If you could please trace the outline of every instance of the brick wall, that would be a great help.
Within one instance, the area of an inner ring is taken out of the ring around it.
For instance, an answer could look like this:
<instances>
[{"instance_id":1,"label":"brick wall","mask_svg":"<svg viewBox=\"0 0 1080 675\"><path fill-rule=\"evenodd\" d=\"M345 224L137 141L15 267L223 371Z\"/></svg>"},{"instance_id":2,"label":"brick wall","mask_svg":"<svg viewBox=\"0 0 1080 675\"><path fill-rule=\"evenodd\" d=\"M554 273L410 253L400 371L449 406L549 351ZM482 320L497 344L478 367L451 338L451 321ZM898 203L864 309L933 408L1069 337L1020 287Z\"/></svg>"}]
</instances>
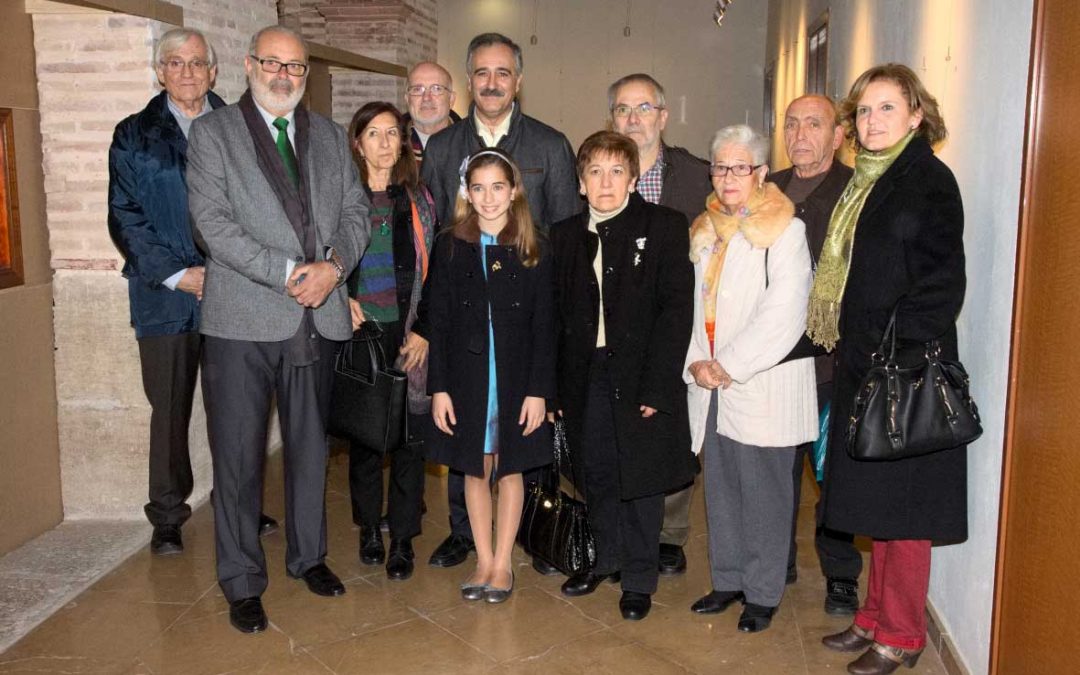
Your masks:
<instances>
[{"instance_id":1,"label":"brick wall","mask_svg":"<svg viewBox=\"0 0 1080 675\"><path fill-rule=\"evenodd\" d=\"M58 420L64 507L66 518L140 518L146 496L149 407L143 394L136 342L129 321L126 281L118 273L123 261L109 238L107 227L107 155L114 127L123 118L143 108L159 90L152 66L154 41L172 26L114 13L35 14L34 38L40 107L46 210L54 275L53 290ZM172 0L184 7L186 24L206 31L220 58L217 90L228 102L237 99L245 87L242 61L252 32L277 20L276 0ZM201 400L197 398L191 432L192 460L196 478L194 502L209 492L210 465Z\"/></svg>"}]
</instances>

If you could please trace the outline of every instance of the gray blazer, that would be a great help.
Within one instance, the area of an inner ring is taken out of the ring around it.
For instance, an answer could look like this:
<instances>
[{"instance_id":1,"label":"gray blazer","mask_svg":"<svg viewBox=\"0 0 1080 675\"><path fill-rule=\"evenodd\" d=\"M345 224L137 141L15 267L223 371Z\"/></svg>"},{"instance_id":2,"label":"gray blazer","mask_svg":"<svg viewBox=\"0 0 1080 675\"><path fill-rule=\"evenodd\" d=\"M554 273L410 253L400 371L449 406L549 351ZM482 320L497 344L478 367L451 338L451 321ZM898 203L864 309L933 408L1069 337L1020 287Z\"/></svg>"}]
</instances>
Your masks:
<instances>
[{"instance_id":1,"label":"gray blazer","mask_svg":"<svg viewBox=\"0 0 1080 675\"><path fill-rule=\"evenodd\" d=\"M303 247L272 188L258 166L254 144L239 106L233 103L195 120L190 130L187 163L189 209L195 231L207 253L201 332L206 335L245 341L284 341L295 335L305 309L285 292L287 260L303 263ZM341 257L347 272L356 266L370 239L369 207L342 127L309 110L310 127L307 157L300 163L310 174L312 221L316 228L316 252L331 245ZM347 340L353 335L344 284L331 292L324 304L314 310L315 327L322 336L332 340Z\"/></svg>"}]
</instances>

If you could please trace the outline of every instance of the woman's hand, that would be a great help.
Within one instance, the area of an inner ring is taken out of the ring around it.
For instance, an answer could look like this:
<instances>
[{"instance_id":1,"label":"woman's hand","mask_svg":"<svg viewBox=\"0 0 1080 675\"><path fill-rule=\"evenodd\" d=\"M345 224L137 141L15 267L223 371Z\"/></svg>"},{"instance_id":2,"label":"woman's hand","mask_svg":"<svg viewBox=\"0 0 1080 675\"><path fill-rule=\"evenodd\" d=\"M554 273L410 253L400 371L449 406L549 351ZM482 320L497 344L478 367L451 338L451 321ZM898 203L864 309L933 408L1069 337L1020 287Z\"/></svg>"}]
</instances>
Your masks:
<instances>
[{"instance_id":1,"label":"woman's hand","mask_svg":"<svg viewBox=\"0 0 1080 675\"><path fill-rule=\"evenodd\" d=\"M441 431L452 436L454 433L451 427L456 425L456 419L453 408L453 404L450 395L445 392L437 392L432 397L432 414L435 425Z\"/></svg>"},{"instance_id":2,"label":"woman's hand","mask_svg":"<svg viewBox=\"0 0 1080 675\"><path fill-rule=\"evenodd\" d=\"M732 384L732 379L730 376L716 360L709 361L708 367L711 374L715 377L719 384L720 388L727 390Z\"/></svg>"},{"instance_id":3,"label":"woman's hand","mask_svg":"<svg viewBox=\"0 0 1080 675\"><path fill-rule=\"evenodd\" d=\"M657 411L657 409L645 405L641 405L639 408L642 418L649 418L653 416Z\"/></svg>"},{"instance_id":4,"label":"woman's hand","mask_svg":"<svg viewBox=\"0 0 1080 675\"><path fill-rule=\"evenodd\" d=\"M543 397L527 396L524 400L519 417L518 425L526 425L522 435L527 436L537 429L545 421L546 415L546 403Z\"/></svg>"},{"instance_id":5,"label":"woman's hand","mask_svg":"<svg viewBox=\"0 0 1080 675\"><path fill-rule=\"evenodd\" d=\"M356 331L365 320L364 314L360 304L357 300L353 298L348 299L352 323L352 330Z\"/></svg>"},{"instance_id":6,"label":"woman's hand","mask_svg":"<svg viewBox=\"0 0 1080 675\"><path fill-rule=\"evenodd\" d=\"M697 385L705 389L714 390L722 384L717 372L711 367L713 364L720 365L714 360L700 360L691 364L688 368Z\"/></svg>"},{"instance_id":7,"label":"woman's hand","mask_svg":"<svg viewBox=\"0 0 1080 675\"><path fill-rule=\"evenodd\" d=\"M410 332L406 339L405 344L399 349L401 356L405 358L402 364L402 369L406 371L411 371L424 363L427 357L429 344L426 339L415 333Z\"/></svg>"}]
</instances>

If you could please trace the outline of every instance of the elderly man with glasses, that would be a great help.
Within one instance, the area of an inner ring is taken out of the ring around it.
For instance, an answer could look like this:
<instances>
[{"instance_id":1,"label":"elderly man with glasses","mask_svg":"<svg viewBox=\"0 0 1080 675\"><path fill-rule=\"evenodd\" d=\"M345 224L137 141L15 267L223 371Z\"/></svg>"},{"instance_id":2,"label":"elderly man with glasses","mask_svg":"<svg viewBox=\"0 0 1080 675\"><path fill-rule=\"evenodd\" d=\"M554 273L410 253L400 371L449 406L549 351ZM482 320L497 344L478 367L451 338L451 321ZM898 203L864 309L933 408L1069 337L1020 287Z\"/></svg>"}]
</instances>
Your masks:
<instances>
[{"instance_id":1,"label":"elderly man with glasses","mask_svg":"<svg viewBox=\"0 0 1080 675\"><path fill-rule=\"evenodd\" d=\"M405 98L408 110L406 117L408 124L410 144L418 164L422 163L424 150L430 137L461 119L452 109L456 101L456 92L453 91L452 78L449 72L439 64L427 60L414 65L408 73Z\"/></svg>"},{"instance_id":2,"label":"elderly man with glasses","mask_svg":"<svg viewBox=\"0 0 1080 675\"><path fill-rule=\"evenodd\" d=\"M707 163L683 148L668 145L661 139L668 119L664 89L652 76L642 73L635 73L616 80L608 89L608 102L614 130L635 140L639 153L639 178L635 189L648 202L670 207L683 213L690 224L704 210L706 198L712 191ZM692 484L668 495L665 501L664 525L661 532L659 572L663 575L678 575L686 571L686 559L683 549L689 534L689 514L693 488Z\"/></svg>"},{"instance_id":3,"label":"elderly man with glasses","mask_svg":"<svg viewBox=\"0 0 1080 675\"><path fill-rule=\"evenodd\" d=\"M144 511L153 528L150 551L156 555L180 554L183 550L181 527L192 513L186 501L193 490L188 434L202 341L199 331L199 304L203 294L204 261L191 236L185 180L187 135L193 120L226 103L210 90L217 72L215 51L203 34L190 28L166 31L157 44L154 62L155 72L163 90L141 111L123 120L116 128L109 154L109 202L108 225L112 238L125 259L123 274L128 280L130 315L139 349L144 390L151 407L148 496ZM277 523L263 515L260 530L265 535L277 529Z\"/></svg>"},{"instance_id":4,"label":"elderly man with glasses","mask_svg":"<svg viewBox=\"0 0 1080 675\"><path fill-rule=\"evenodd\" d=\"M333 359L339 343L353 336L344 279L356 265L370 238L367 200L343 128L301 105L309 69L307 46L299 33L272 25L253 35L245 66L250 89L238 101L196 121L191 130L188 170L189 203L194 227L206 249L207 276L201 330L205 337L202 381L214 471L214 510L218 581L230 606L231 625L245 633L264 631L269 623L260 598L268 584L265 557L257 536L259 509L262 501L264 448L271 401L276 399L284 446L287 575L304 580L310 592L324 596L341 596L346 588L327 566L325 495L328 450L326 432Z\"/></svg>"}]
</instances>

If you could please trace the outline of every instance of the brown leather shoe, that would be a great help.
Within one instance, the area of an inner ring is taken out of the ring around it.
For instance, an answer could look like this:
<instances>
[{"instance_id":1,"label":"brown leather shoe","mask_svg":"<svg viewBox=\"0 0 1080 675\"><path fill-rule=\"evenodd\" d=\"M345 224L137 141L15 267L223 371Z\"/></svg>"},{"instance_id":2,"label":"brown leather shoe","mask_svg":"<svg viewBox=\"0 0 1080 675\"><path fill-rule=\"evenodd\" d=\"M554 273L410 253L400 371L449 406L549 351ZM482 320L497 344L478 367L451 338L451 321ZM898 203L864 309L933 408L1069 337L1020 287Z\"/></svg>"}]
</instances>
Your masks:
<instances>
[{"instance_id":1,"label":"brown leather shoe","mask_svg":"<svg viewBox=\"0 0 1080 675\"><path fill-rule=\"evenodd\" d=\"M905 650L900 648L883 645L875 642L867 651L854 661L848 664L847 671L853 675L887 675L894 672L901 664L909 668L914 668L923 650Z\"/></svg>"},{"instance_id":2,"label":"brown leather shoe","mask_svg":"<svg viewBox=\"0 0 1080 675\"><path fill-rule=\"evenodd\" d=\"M863 629L856 624L852 624L849 628L839 633L826 636L821 639L823 645L832 650L840 652L855 652L863 650L869 647L873 642L873 634Z\"/></svg>"}]
</instances>

